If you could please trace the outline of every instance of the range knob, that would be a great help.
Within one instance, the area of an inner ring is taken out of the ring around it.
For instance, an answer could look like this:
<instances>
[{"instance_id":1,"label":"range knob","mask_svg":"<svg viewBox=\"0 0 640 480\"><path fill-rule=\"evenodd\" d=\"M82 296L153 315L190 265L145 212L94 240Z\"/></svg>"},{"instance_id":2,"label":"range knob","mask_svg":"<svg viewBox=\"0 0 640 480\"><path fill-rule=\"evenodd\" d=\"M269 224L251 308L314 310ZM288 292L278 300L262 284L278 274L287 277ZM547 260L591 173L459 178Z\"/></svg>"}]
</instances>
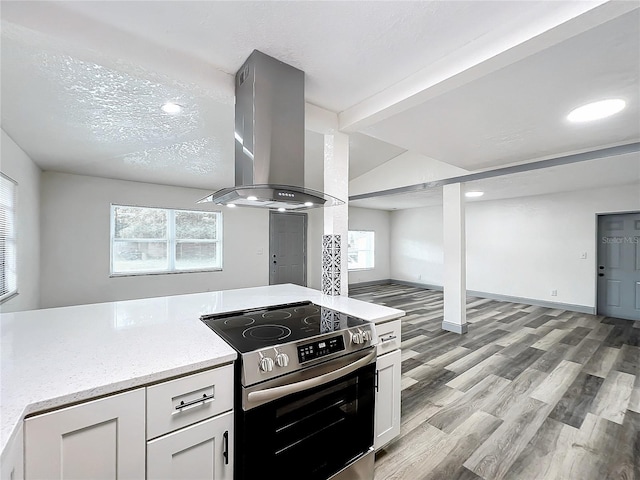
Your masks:
<instances>
[{"instance_id":1,"label":"range knob","mask_svg":"<svg viewBox=\"0 0 640 480\"><path fill-rule=\"evenodd\" d=\"M289 356L285 353L280 352L282 353L278 353L275 357L275 362L278 367L287 367L289 364Z\"/></svg>"},{"instance_id":2,"label":"range knob","mask_svg":"<svg viewBox=\"0 0 640 480\"><path fill-rule=\"evenodd\" d=\"M360 331L356 332L351 332L351 339L352 343L358 345L364 343L363 333Z\"/></svg>"},{"instance_id":3,"label":"range knob","mask_svg":"<svg viewBox=\"0 0 640 480\"><path fill-rule=\"evenodd\" d=\"M372 335L370 331L367 330L363 332L363 339L365 343L368 342L370 342L372 339Z\"/></svg>"},{"instance_id":4,"label":"range knob","mask_svg":"<svg viewBox=\"0 0 640 480\"><path fill-rule=\"evenodd\" d=\"M268 357L262 357L259 362L259 367L260 371L265 372L269 372L273 370L274 366L274 361L272 358Z\"/></svg>"}]
</instances>

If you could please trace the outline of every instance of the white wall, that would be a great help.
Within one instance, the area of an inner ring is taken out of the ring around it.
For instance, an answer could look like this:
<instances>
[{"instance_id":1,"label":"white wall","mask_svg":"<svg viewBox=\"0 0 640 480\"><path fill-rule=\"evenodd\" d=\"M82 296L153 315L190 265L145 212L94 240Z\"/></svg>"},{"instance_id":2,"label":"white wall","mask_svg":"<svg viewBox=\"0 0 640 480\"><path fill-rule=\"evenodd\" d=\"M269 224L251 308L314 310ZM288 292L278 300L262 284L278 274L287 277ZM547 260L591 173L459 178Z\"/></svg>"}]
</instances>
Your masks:
<instances>
[{"instance_id":1,"label":"white wall","mask_svg":"<svg viewBox=\"0 0 640 480\"><path fill-rule=\"evenodd\" d=\"M321 281L322 277L322 237L324 230L324 213L322 208L314 208L307 211L308 215L307 232L307 286L321 291L322 285Z\"/></svg>"},{"instance_id":2,"label":"white wall","mask_svg":"<svg viewBox=\"0 0 640 480\"><path fill-rule=\"evenodd\" d=\"M116 204L209 210L214 209L194 202L211 192L194 189L165 186L51 172L44 172L42 176L41 205L41 308L49 307L220 290L268 284L268 246L269 215L267 210L242 208L223 210L223 271L212 272L151 275L109 278L110 203Z\"/></svg>"},{"instance_id":3,"label":"white wall","mask_svg":"<svg viewBox=\"0 0 640 480\"><path fill-rule=\"evenodd\" d=\"M321 257L322 253L322 236L324 232L324 208L315 208L306 210L307 216L307 286L321 291L322 267ZM305 166L304 187L323 192L324 190L324 138L323 134L305 130ZM314 112L318 111L317 107Z\"/></svg>"},{"instance_id":4,"label":"white wall","mask_svg":"<svg viewBox=\"0 0 640 480\"><path fill-rule=\"evenodd\" d=\"M41 171L20 147L2 129L1 134L1 159L0 170L18 183L17 194L16 219L17 251L17 284L19 294L0 305L0 312L9 312L35 309L39 308L40 246L40 181Z\"/></svg>"},{"instance_id":5,"label":"white wall","mask_svg":"<svg viewBox=\"0 0 640 480\"><path fill-rule=\"evenodd\" d=\"M390 250L390 214L386 211L353 207L349 207L349 230L355 230L374 231L375 253L374 268L369 270L360 270L350 271L348 275L349 279L349 284L353 284L381 280L386 280L390 278L389 254Z\"/></svg>"},{"instance_id":6,"label":"white wall","mask_svg":"<svg viewBox=\"0 0 640 480\"><path fill-rule=\"evenodd\" d=\"M640 210L640 189L638 185L503 200L468 203L466 212L467 290L590 307L595 307L597 233L596 214ZM391 212L391 277L395 279L442 286L442 207L430 207ZM551 296L551 289L558 290L558 296ZM580 259L582 253L588 254L586 259Z\"/></svg>"},{"instance_id":7,"label":"white wall","mask_svg":"<svg viewBox=\"0 0 640 480\"><path fill-rule=\"evenodd\" d=\"M390 215L390 277L394 279L430 285L443 286L443 223L442 206L392 211Z\"/></svg>"}]
</instances>

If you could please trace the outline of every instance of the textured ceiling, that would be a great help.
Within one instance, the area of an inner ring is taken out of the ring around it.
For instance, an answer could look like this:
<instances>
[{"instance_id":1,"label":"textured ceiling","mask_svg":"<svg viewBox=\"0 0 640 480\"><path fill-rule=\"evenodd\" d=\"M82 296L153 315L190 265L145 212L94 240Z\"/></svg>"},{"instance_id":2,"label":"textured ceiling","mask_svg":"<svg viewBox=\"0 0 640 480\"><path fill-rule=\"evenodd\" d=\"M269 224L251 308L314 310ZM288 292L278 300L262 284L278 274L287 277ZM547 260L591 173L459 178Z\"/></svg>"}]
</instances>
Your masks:
<instances>
[{"instance_id":1,"label":"textured ceiling","mask_svg":"<svg viewBox=\"0 0 640 480\"><path fill-rule=\"evenodd\" d=\"M214 174L226 185L233 180L233 128L233 108L232 97L223 103L199 94L175 82L126 65L116 69L69 55L63 45L47 44L48 38L12 24L3 27L2 50L2 127L42 169L166 184L170 175L174 184L211 189ZM165 114L160 107L167 99L186 106L182 115Z\"/></svg>"},{"instance_id":2,"label":"textured ceiling","mask_svg":"<svg viewBox=\"0 0 640 480\"><path fill-rule=\"evenodd\" d=\"M116 40L144 43L164 50L167 64L186 54L230 74L235 73L254 48L307 72L307 101L338 113L464 47L473 44L475 49L502 42L504 37L534 24L595 5L600 2L542 1L515 2L493 1L392 1L128 1L54 2L51 6L36 2L26 2L36 6L3 5L3 16L42 28L59 18L63 28L79 27L87 44L102 44L104 38L92 39L92 24L111 27ZM48 12L49 18L35 18L35 10ZM102 29L95 29L97 35L103 35Z\"/></svg>"}]
</instances>

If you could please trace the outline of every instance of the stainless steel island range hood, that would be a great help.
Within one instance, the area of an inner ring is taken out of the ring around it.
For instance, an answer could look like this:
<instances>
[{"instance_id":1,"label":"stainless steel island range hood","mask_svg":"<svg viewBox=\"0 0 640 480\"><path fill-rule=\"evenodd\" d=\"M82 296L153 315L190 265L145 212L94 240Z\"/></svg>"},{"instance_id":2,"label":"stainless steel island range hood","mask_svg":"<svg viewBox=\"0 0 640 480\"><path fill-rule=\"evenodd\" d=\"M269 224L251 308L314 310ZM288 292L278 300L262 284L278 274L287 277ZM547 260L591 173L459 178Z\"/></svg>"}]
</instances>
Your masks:
<instances>
[{"instance_id":1,"label":"stainless steel island range hood","mask_svg":"<svg viewBox=\"0 0 640 480\"><path fill-rule=\"evenodd\" d=\"M298 210L343 204L339 199L304 187L305 119L304 72L254 49L235 77L235 187L225 188L203 198L199 202L212 202L219 205L233 205L285 210Z\"/></svg>"}]
</instances>

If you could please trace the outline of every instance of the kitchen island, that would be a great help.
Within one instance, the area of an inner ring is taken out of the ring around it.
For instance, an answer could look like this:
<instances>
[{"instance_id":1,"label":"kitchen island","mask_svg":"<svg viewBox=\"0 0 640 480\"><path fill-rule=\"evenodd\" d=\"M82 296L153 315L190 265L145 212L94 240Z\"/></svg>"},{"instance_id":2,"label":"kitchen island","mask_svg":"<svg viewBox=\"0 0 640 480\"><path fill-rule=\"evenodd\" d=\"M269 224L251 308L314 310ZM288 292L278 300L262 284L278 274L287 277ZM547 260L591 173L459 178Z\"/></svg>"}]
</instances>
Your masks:
<instances>
[{"instance_id":1,"label":"kitchen island","mask_svg":"<svg viewBox=\"0 0 640 480\"><path fill-rule=\"evenodd\" d=\"M402 311L343 297L324 296L320 291L289 284L85 305L2 314L0 318L2 348L1 355L1 447L4 460L6 447L20 434L23 419L34 414L152 384L233 362L237 353L199 320L200 316L209 313L220 313L304 301L310 301L373 322L383 322L405 315Z\"/></svg>"}]
</instances>

